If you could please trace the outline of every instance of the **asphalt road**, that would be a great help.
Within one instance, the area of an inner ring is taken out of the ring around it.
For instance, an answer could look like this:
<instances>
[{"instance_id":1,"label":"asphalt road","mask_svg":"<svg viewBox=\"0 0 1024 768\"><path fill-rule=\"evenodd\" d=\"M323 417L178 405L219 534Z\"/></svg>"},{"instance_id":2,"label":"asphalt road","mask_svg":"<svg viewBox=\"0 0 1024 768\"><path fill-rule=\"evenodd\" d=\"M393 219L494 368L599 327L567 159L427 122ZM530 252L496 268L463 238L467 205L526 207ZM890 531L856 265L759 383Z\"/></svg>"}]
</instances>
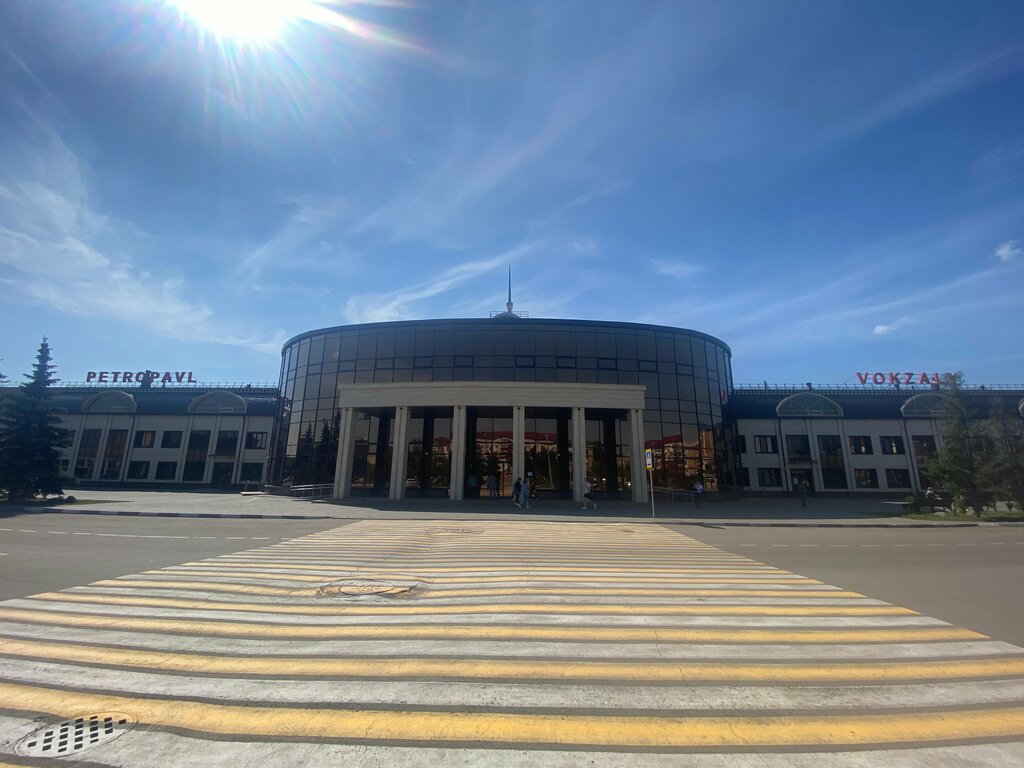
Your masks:
<instances>
[{"instance_id":1,"label":"asphalt road","mask_svg":"<svg viewBox=\"0 0 1024 768\"><path fill-rule=\"evenodd\" d=\"M886 529L870 528L763 528L683 526L679 529L688 535L731 552L851 590L858 591L1024 647L1024 527L989 527Z\"/></svg>"},{"instance_id":2,"label":"asphalt road","mask_svg":"<svg viewBox=\"0 0 1024 768\"><path fill-rule=\"evenodd\" d=\"M20 597L40 592L64 589L97 580L176 564L188 560L208 558L253 547L269 545L279 541L338 526L337 520L253 520L150 517L146 518L87 515L47 514L14 514L0 517L0 599Z\"/></svg>"},{"instance_id":3,"label":"asphalt road","mask_svg":"<svg viewBox=\"0 0 1024 768\"><path fill-rule=\"evenodd\" d=\"M451 764L509 768L662 768L682 764L718 768L1012 765L1024 755L1024 649L1006 643L1021 634L1019 588L1024 532L1017 528L930 530L712 528L641 523L411 520L224 520L37 515L0 519L0 575L6 600L0 602L0 764L24 764L17 755L81 759L107 767L345 764L355 766Z\"/></svg>"}]
</instances>

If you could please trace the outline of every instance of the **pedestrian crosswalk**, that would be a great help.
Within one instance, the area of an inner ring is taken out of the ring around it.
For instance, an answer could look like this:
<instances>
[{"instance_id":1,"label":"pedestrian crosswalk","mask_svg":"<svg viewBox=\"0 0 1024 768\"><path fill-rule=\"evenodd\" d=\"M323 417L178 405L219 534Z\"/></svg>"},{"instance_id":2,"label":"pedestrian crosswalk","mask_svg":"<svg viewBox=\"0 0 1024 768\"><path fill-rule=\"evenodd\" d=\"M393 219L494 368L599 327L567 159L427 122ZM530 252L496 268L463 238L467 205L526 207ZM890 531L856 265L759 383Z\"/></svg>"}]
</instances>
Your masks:
<instances>
[{"instance_id":1,"label":"pedestrian crosswalk","mask_svg":"<svg viewBox=\"0 0 1024 768\"><path fill-rule=\"evenodd\" d=\"M344 760L346 765L499 765L576 766L679 765L736 765L740 755L757 756L757 765L1007 765L1024 763L1024 650L904 608L710 546L660 525L526 522L363 521L273 545L0 603L0 759L17 765L23 737L57 720L102 712L127 712L138 725L81 755L98 765L297 765Z\"/></svg>"}]
</instances>

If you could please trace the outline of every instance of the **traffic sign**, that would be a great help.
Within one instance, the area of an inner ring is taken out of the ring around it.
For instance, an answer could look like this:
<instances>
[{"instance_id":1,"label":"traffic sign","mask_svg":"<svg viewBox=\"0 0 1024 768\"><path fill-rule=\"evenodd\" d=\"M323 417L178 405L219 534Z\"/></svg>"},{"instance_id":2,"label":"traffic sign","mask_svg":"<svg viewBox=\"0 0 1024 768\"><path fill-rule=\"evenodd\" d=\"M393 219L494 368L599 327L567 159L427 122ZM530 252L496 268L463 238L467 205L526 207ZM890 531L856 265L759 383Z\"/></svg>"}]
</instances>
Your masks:
<instances>
[{"instance_id":1,"label":"traffic sign","mask_svg":"<svg viewBox=\"0 0 1024 768\"><path fill-rule=\"evenodd\" d=\"M653 470L653 453L652 449L645 449L646 463L646 468L649 470Z\"/></svg>"}]
</instances>

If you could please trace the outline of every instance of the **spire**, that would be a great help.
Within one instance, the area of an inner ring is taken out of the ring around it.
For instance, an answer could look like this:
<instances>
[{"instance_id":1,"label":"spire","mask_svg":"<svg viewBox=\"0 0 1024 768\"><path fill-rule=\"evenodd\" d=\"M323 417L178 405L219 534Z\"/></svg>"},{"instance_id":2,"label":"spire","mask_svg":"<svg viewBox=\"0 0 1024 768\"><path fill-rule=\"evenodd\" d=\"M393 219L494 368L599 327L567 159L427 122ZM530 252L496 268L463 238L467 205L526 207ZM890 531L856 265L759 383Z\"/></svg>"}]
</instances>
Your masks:
<instances>
[{"instance_id":1,"label":"spire","mask_svg":"<svg viewBox=\"0 0 1024 768\"><path fill-rule=\"evenodd\" d=\"M506 307L508 313L512 313L513 307L512 297L511 282L511 267L509 264L508 271L508 298L507 302Z\"/></svg>"}]
</instances>

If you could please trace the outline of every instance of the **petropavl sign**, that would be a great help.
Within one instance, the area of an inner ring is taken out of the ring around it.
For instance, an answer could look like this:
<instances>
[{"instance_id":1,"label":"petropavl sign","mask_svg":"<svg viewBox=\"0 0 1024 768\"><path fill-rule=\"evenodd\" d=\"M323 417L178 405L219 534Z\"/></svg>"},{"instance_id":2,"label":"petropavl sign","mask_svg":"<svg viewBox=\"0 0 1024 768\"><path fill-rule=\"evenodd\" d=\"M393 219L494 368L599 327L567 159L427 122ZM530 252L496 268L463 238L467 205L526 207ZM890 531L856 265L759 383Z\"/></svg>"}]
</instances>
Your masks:
<instances>
[{"instance_id":1,"label":"petropavl sign","mask_svg":"<svg viewBox=\"0 0 1024 768\"><path fill-rule=\"evenodd\" d=\"M86 377L86 383L123 383L153 384L158 382L166 384L173 383L198 383L194 378L193 371L158 371L146 370L144 371L88 371Z\"/></svg>"}]
</instances>

